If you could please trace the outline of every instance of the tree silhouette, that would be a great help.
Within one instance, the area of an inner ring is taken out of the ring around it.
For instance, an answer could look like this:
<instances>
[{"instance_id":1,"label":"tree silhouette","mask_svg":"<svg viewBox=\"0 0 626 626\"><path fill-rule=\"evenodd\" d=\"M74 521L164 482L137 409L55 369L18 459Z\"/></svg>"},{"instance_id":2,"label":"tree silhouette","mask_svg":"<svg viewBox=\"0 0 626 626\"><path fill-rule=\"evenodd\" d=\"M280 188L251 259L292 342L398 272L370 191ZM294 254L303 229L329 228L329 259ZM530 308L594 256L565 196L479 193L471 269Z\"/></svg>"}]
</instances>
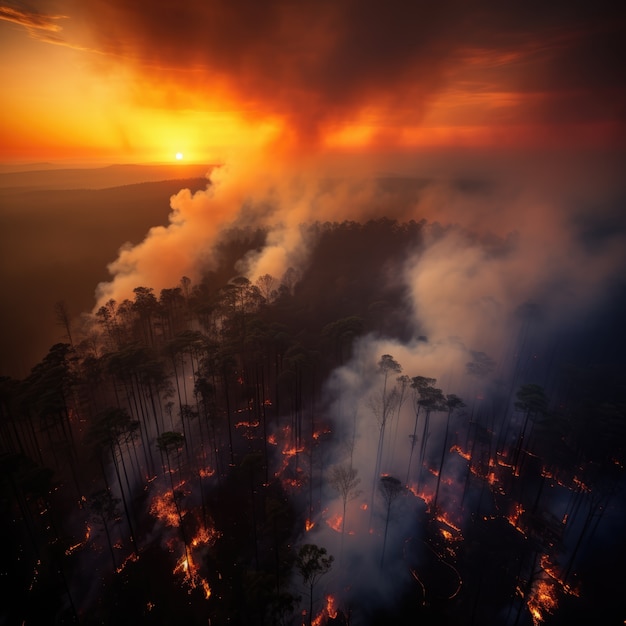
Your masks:
<instances>
[{"instance_id":1,"label":"tree silhouette","mask_svg":"<svg viewBox=\"0 0 626 626\"><path fill-rule=\"evenodd\" d=\"M518 439L514 454L513 465L515 473L519 473L521 464L520 455L523 448L526 436L527 427L531 417L545 413L548 405L548 399L542 386L535 384L527 384L521 386L516 395L517 400L514 405L516 409L524 412L524 417L522 426L518 436Z\"/></svg>"},{"instance_id":2,"label":"tree silhouette","mask_svg":"<svg viewBox=\"0 0 626 626\"><path fill-rule=\"evenodd\" d=\"M334 559L332 555L327 555L327 550L314 544L304 544L298 552L296 559L296 566L302 577L304 584L308 585L309 589L310 602L309 609L309 626L312 626L313 602L313 598L314 588L321 577L329 572L332 566Z\"/></svg>"},{"instance_id":3,"label":"tree silhouette","mask_svg":"<svg viewBox=\"0 0 626 626\"><path fill-rule=\"evenodd\" d=\"M109 529L109 523L114 521L117 517L119 513L117 506L121 499L113 497L110 489L106 488L92 493L88 500L88 505L92 514L92 518L102 526L105 532L114 570L118 567L117 566L111 537Z\"/></svg>"},{"instance_id":4,"label":"tree silhouette","mask_svg":"<svg viewBox=\"0 0 626 626\"><path fill-rule=\"evenodd\" d=\"M370 407L378 422L379 428L379 437L372 490L371 503L371 514L373 514L373 504L376 484L380 475L384 445L384 439L387 422L394 410L398 399L398 392L395 385L388 390L388 380L390 375L396 373L400 373L402 368L398 362L389 354L383 354L377 365L379 374L383 376L383 383L382 388L378 393L371 396L369 400Z\"/></svg>"},{"instance_id":5,"label":"tree silhouette","mask_svg":"<svg viewBox=\"0 0 626 626\"><path fill-rule=\"evenodd\" d=\"M449 432L451 414L456 410L466 406L460 397L459 397L454 394L448 394L445 399L445 403L447 410L446 426L440 461L434 498L433 501L433 506L436 507L438 498L441 480L446 455Z\"/></svg>"},{"instance_id":6,"label":"tree silhouette","mask_svg":"<svg viewBox=\"0 0 626 626\"><path fill-rule=\"evenodd\" d=\"M332 468L330 475L329 481L332 487L338 492L342 499L343 506L342 529L342 543L345 529L346 512L347 502L351 501L360 495L361 491L357 489L360 480L357 476L358 472L357 469L348 465L340 465Z\"/></svg>"},{"instance_id":7,"label":"tree silhouette","mask_svg":"<svg viewBox=\"0 0 626 626\"><path fill-rule=\"evenodd\" d=\"M384 562L387 535L392 506L395 501L403 492L404 488L400 480L391 476L384 476L380 478L379 487L379 491L383 498L386 508L386 517L383 544L380 565L380 569L382 570Z\"/></svg>"}]
</instances>

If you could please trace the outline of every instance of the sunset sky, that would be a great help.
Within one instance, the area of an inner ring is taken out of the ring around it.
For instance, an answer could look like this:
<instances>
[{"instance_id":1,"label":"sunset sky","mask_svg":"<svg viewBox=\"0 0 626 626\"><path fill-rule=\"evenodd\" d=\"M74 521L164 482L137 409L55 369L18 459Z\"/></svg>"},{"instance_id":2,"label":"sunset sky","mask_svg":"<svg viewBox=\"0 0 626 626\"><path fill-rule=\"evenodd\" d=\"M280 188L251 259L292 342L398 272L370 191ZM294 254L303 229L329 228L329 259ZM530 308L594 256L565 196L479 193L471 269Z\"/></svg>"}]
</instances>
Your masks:
<instances>
[{"instance_id":1,"label":"sunset sky","mask_svg":"<svg viewBox=\"0 0 626 626\"><path fill-rule=\"evenodd\" d=\"M0 39L2 95L0 162L58 161L95 163L173 161L178 151L189 161L214 162L239 149L271 145L299 151L374 152L453 147L574 148L579 150L622 147L626 137L625 18L602 2L530 2L522 3L442 1L437 3L309 0L229 1L183 0L43 0L36 2L6 2L0 6Z\"/></svg>"}]
</instances>

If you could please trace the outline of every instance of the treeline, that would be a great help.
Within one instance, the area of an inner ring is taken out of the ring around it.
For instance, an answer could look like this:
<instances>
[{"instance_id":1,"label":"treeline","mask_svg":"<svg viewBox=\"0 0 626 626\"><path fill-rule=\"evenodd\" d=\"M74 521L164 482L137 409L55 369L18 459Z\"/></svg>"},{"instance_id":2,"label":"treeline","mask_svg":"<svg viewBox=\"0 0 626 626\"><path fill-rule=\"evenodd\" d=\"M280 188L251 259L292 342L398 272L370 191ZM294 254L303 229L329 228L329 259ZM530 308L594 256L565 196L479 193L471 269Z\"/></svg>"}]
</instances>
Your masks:
<instances>
[{"instance_id":1,"label":"treeline","mask_svg":"<svg viewBox=\"0 0 626 626\"><path fill-rule=\"evenodd\" d=\"M442 514L459 525L471 519L462 548L455 548L453 580L467 581L462 590L433 604L424 588L439 589L443 583L421 572L417 589L408 588L405 603L371 620L435 623L443 617L466 623L491 619L509 607L510 624L532 620L532 599L550 564L568 606L573 573L621 484L624 458L624 379L621 372L571 370L556 397L550 399L541 385L527 382L506 392L488 384L491 361L479 352L467 366L467 375L481 381L490 401L482 403L441 390L427 372L403 372L401 364L386 353L372 366L373 388L365 403L378 432L368 467L355 467L349 454L331 468L329 452L340 440L353 451L355 432L336 429L333 409L324 396L324 383L336 367L349 363L356 338L372 333L406 341L416 330L407 310L403 283L393 277L409 255L419 253L424 225L383 219L366 223L318 224L308 227L312 246L309 265L279 277L264 275L253 283L236 272L237 261L264 243L263 231L230 230L217 250L218 264L195 285L187 278L157 294L148 286L135 287L133 300L107 302L79 329L61 304L57 312L68 341L54 345L25 380L1 379L0 416L2 531L9 538L3 568L10 600L0 611L7 623L175 623L292 624L303 605L312 621L317 566L325 573L324 551L301 547L304 532L320 511L326 485L343 501L342 543L348 504L363 493L370 515L381 514L380 571L389 560L388 529L398 497L415 497L425 504L411 526L423 528L438 556L431 568L449 567L450 538L442 533ZM480 539L494 518L504 522L497 535L531 537L533 549L513 539L504 574L496 572L497 549L480 556ZM549 491L558 484L565 490L567 518L555 521ZM411 573L428 561L420 550L406 557ZM412 428L397 440L391 434L408 412ZM326 612L325 623L347 623L348 612ZM402 458L402 475L387 476L386 464L397 468ZM497 586L497 576L510 582L510 589ZM485 594L490 581L498 588L498 594ZM407 606L412 606L408 621L400 620Z\"/></svg>"}]
</instances>

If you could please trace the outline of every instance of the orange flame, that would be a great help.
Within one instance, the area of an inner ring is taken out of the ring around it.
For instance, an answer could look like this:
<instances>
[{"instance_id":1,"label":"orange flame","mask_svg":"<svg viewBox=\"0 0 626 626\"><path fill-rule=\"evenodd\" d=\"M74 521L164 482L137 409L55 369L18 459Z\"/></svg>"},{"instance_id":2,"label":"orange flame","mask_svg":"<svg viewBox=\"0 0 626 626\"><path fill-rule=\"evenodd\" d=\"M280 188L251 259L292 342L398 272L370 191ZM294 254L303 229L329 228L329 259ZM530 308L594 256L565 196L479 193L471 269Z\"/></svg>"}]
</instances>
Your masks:
<instances>
[{"instance_id":1,"label":"orange flame","mask_svg":"<svg viewBox=\"0 0 626 626\"><path fill-rule=\"evenodd\" d=\"M471 460L471 454L468 452L463 451L458 445L455 445L450 448L450 452L457 452L460 456L466 460Z\"/></svg>"},{"instance_id":2,"label":"orange flame","mask_svg":"<svg viewBox=\"0 0 626 626\"><path fill-rule=\"evenodd\" d=\"M188 557L185 553L177 563L173 571L174 574L183 574L186 583L190 589L200 588L203 590L205 598L208 600L211 595L211 590L208 582L198 574L198 567L193 560L193 559L190 553Z\"/></svg>"},{"instance_id":3,"label":"orange flame","mask_svg":"<svg viewBox=\"0 0 626 626\"><path fill-rule=\"evenodd\" d=\"M305 522L305 531L308 532L315 526L315 522L312 521L308 519Z\"/></svg>"},{"instance_id":4,"label":"orange flame","mask_svg":"<svg viewBox=\"0 0 626 626\"><path fill-rule=\"evenodd\" d=\"M537 626L545 619L545 615L552 613L557 606L557 601L555 593L554 584L552 581L542 579L537 581L530 593L527 601L527 605L532 617L534 625Z\"/></svg>"},{"instance_id":5,"label":"orange flame","mask_svg":"<svg viewBox=\"0 0 626 626\"><path fill-rule=\"evenodd\" d=\"M180 522L179 516L171 492L167 492L155 496L150 507L150 513L168 526L172 526L177 527Z\"/></svg>"},{"instance_id":6,"label":"orange flame","mask_svg":"<svg viewBox=\"0 0 626 626\"><path fill-rule=\"evenodd\" d=\"M341 532L342 525L343 521L343 516L338 514L325 521L329 527L337 532Z\"/></svg>"}]
</instances>

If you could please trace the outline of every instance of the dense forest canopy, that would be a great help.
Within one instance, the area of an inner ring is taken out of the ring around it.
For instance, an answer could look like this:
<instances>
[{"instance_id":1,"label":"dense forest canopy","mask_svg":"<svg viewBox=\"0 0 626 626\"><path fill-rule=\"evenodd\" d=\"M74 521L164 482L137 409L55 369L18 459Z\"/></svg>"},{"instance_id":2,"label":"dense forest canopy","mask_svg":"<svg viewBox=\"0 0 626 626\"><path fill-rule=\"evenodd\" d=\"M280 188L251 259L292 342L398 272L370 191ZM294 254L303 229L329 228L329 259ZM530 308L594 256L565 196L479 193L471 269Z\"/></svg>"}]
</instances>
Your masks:
<instances>
[{"instance_id":1,"label":"dense forest canopy","mask_svg":"<svg viewBox=\"0 0 626 626\"><path fill-rule=\"evenodd\" d=\"M624 513L626 373L616 357L615 313L599 313L585 322L554 325L554 312L540 302L519 301L502 328L493 325L493 336L438 333L444 311L415 296L432 254L453 235L471 251L498 262L515 253L515 238L481 237L434 223L385 219L300 225L310 249L306 261L276 277L266 273L253 281L241 274L241 260L265 246L268 230L233 227L223 232L214 250L215 263L194 283L187 277L157 292L150 284L136 285L132 299L110 300L78 321L60 303L56 315L66 335L23 380L1 379L2 531L8 540L2 568L7 600L0 609L2 623L281 624L567 624L594 621L600 607L605 623L622 619L618 570L626 554L618 533ZM483 328L496 304L478 297L476 320L466 319L468 328ZM474 260L468 254L463 281L473 290ZM623 303L623 287L610 305Z\"/></svg>"}]
</instances>

